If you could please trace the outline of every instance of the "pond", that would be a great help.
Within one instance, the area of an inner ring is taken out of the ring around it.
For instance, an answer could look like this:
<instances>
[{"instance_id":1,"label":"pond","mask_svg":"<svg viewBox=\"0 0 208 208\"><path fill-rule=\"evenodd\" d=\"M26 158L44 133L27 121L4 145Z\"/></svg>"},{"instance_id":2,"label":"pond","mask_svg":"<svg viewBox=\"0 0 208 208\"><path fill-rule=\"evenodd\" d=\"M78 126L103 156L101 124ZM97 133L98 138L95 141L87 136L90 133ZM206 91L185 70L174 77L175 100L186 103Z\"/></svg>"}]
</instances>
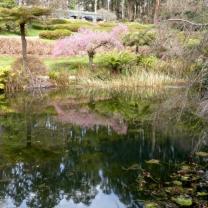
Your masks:
<instances>
[{"instance_id":1,"label":"pond","mask_svg":"<svg viewBox=\"0 0 208 208\"><path fill-rule=\"evenodd\" d=\"M17 207L24 208L28 207L67 208L135 208L144 207L145 201L153 201L155 197L138 190L138 180L139 170L144 170L150 174L152 179L161 183L169 180L171 174L178 169L178 164L190 162L194 153L207 150L208 140L202 136L206 129L207 123L187 109L182 112L177 104L181 103L180 96L184 90L174 89L162 90L143 89L134 94L124 93L94 92L70 89L72 90L56 90L28 93L18 93L14 95L1 95L0 102L0 207L10 208Z\"/></svg>"}]
</instances>

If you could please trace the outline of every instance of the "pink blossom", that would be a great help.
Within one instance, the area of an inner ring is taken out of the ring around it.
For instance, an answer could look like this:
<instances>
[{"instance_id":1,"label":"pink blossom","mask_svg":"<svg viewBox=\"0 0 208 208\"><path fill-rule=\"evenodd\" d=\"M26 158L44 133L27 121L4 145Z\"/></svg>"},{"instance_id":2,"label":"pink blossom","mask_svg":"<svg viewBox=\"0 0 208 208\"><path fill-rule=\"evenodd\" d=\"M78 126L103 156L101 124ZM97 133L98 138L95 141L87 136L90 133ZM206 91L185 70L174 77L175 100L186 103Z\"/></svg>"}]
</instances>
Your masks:
<instances>
[{"instance_id":1,"label":"pink blossom","mask_svg":"<svg viewBox=\"0 0 208 208\"><path fill-rule=\"evenodd\" d=\"M115 37L121 37L125 34L128 33L128 26L123 24L119 24L119 25L113 28L111 32L111 34Z\"/></svg>"},{"instance_id":2,"label":"pink blossom","mask_svg":"<svg viewBox=\"0 0 208 208\"><path fill-rule=\"evenodd\" d=\"M53 51L53 55L58 56L62 56L60 55L67 56L78 55L83 54L87 54L91 53L95 54L96 50L97 49L103 46L105 47L109 47L113 48L122 49L123 47L121 40L121 36L128 31L127 26L120 24L118 26L114 28L111 32L104 32L94 31L87 29L80 29L79 32L73 35L60 40L56 43Z\"/></svg>"}]
</instances>

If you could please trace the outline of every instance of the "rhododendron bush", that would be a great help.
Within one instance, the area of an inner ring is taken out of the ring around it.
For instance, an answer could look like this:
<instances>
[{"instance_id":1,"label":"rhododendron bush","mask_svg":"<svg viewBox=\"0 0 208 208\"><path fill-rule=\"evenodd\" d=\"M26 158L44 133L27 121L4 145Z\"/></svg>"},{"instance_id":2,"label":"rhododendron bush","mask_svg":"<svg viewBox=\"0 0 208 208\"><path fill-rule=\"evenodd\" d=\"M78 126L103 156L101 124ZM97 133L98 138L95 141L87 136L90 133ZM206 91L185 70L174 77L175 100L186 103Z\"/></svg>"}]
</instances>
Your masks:
<instances>
[{"instance_id":1,"label":"rhododendron bush","mask_svg":"<svg viewBox=\"0 0 208 208\"><path fill-rule=\"evenodd\" d=\"M93 63L93 59L96 53L97 49L101 47L112 48L122 49L123 47L123 43L122 45L121 39L124 34L128 32L128 28L126 25L120 24L119 25L114 28L113 28L111 32L102 32L94 31L87 29L80 29L79 32L69 37L60 40L56 43L53 51L53 55L58 56L71 56L75 55L88 54L89 60L89 64L92 65Z\"/></svg>"}]
</instances>

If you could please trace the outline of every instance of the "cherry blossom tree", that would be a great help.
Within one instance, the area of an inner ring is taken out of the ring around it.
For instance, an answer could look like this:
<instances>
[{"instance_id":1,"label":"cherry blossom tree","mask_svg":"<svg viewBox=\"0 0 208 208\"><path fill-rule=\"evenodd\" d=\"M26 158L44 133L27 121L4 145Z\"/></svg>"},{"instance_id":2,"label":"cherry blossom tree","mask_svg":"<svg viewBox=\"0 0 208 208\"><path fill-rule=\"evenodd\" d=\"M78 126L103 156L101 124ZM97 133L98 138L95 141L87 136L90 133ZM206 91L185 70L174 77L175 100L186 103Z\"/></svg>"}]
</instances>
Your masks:
<instances>
[{"instance_id":1,"label":"cherry blossom tree","mask_svg":"<svg viewBox=\"0 0 208 208\"><path fill-rule=\"evenodd\" d=\"M76 55L87 54L89 58L89 64L92 68L93 63L93 59L96 53L97 49L101 47L113 48L122 49L123 47L123 43L122 45L121 39L124 34L128 32L128 28L127 26L123 24L119 24L119 25L114 28L113 28L111 32L102 32L94 31L87 29L80 29L79 32L69 37L60 40L56 43L53 51L53 55L58 56L71 56Z\"/></svg>"}]
</instances>

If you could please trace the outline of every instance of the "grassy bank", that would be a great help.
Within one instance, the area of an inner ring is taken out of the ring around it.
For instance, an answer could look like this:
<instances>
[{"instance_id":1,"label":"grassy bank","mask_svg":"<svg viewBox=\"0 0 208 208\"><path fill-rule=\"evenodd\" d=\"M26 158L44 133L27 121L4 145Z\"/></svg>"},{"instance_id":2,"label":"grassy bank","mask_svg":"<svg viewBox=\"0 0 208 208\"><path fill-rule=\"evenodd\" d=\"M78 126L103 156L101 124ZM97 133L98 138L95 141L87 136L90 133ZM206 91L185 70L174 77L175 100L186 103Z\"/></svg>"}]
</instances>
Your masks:
<instances>
[{"instance_id":1,"label":"grassy bank","mask_svg":"<svg viewBox=\"0 0 208 208\"><path fill-rule=\"evenodd\" d=\"M91 88L97 88L101 89L117 91L130 90L135 90L140 87L160 87L170 85L178 85L180 86L185 84L185 80L181 79L177 79L173 77L159 73L140 71L141 72L136 72L136 74L130 75L124 76L126 75L121 75L110 79L105 81L102 80L98 78L86 78L86 76L79 76L78 83L84 86Z\"/></svg>"},{"instance_id":2,"label":"grassy bank","mask_svg":"<svg viewBox=\"0 0 208 208\"><path fill-rule=\"evenodd\" d=\"M37 75L36 70L38 70L38 76L44 76L56 86L61 87L67 87L72 84L76 84L83 87L122 91L125 89L131 90L142 86L161 87L161 86L174 85L180 86L185 85L187 80L194 76L202 69L203 65L200 61L201 55L206 55L206 43L203 44L203 33L194 32L187 37L185 33L172 28L165 27L164 25L157 27L153 25L145 25L137 23L131 23L127 22L128 29L125 33L124 37L120 38L122 49L120 50L102 47L95 51L93 59L93 64L89 66L88 55L61 57L53 57L52 54L56 41L52 40L42 40L36 37L28 38L28 56L33 56L37 58L39 66L48 72L43 74L37 69L30 69ZM27 34L30 36L36 36L43 31L52 31L63 27L71 28L73 34L76 34L80 27L84 27L100 31L111 31L118 23L112 22L98 23L96 24L80 21L76 27L77 21L62 20L64 21L61 23L48 22L51 24L39 23L28 27ZM0 68L12 68L16 71L18 67L12 64L21 53L21 43L20 38L7 38L3 37L2 40L1 54L11 54L9 55L0 55ZM38 64L33 60L31 67ZM198 52L199 48L204 50ZM86 55L88 51L83 51Z\"/></svg>"},{"instance_id":3,"label":"grassy bank","mask_svg":"<svg viewBox=\"0 0 208 208\"><path fill-rule=\"evenodd\" d=\"M48 71L48 75L52 81L56 83L60 87L66 87L70 85L75 84L80 86L84 88L86 87L90 89L101 89L113 91L135 90L139 87L145 87L143 86L153 87L160 87L170 85L180 85L185 83L185 80L176 78L162 73L152 71L144 70L144 68L140 67L129 69L127 69L132 71L125 71L121 74L112 74L110 68L103 67L101 60L102 55L98 55L95 60L95 68L90 70L87 57L70 57L72 58L65 57L59 58L49 57L45 57L41 58L42 62L46 66ZM16 58L17 57L11 56L0 56L0 69L10 68Z\"/></svg>"}]
</instances>

